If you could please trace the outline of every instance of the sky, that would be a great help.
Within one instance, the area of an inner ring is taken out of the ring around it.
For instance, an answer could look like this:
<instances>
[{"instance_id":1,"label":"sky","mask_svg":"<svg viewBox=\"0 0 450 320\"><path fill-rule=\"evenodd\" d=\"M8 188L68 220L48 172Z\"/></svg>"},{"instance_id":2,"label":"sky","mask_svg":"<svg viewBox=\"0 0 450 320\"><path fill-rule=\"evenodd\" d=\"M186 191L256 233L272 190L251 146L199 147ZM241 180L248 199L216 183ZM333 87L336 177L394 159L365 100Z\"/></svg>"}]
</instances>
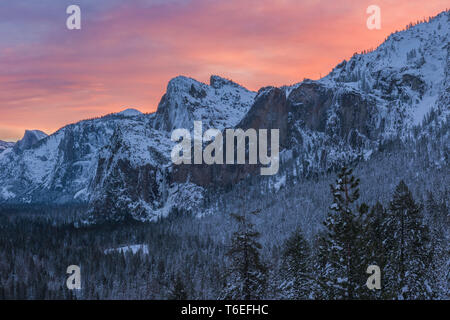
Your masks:
<instances>
[{"instance_id":1,"label":"sky","mask_svg":"<svg viewBox=\"0 0 450 320\"><path fill-rule=\"evenodd\" d=\"M377 47L390 33L403 29L408 24L439 13L449 7L447 0L245 0L0 0L0 140L15 141L23 136L25 129L38 129L50 134L67 124L129 108L136 108L143 112L155 111L170 79L178 75L186 75L208 84L210 75L215 74L228 78L252 90L269 85L279 86L301 82L304 78L317 79L329 73L334 66L358 52ZM81 10L81 30L69 30L66 26L67 15L66 8L70 5L78 5ZM369 15L365 10L371 5L378 5L381 10L381 30L368 30L366 23Z\"/></svg>"}]
</instances>

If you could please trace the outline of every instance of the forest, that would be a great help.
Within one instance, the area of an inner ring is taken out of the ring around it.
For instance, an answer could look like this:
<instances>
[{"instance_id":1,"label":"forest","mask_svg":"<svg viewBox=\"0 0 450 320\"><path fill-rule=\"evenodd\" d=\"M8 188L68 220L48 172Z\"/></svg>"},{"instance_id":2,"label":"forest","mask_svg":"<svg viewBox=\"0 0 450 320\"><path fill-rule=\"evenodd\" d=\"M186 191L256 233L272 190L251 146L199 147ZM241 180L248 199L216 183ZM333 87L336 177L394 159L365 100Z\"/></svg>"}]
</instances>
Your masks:
<instances>
[{"instance_id":1,"label":"forest","mask_svg":"<svg viewBox=\"0 0 450 320\"><path fill-rule=\"evenodd\" d=\"M132 220L94 225L80 225L75 221L79 207L66 207L63 215L57 206L42 214L42 208L28 209L24 215L10 209L3 209L0 218L0 299L449 299L449 235L448 192L445 188L438 192L426 191L423 199L416 199L403 179L397 183L387 203L376 202L372 204L361 201L361 195L367 192L352 169L343 167L340 171L301 187L311 192L311 184L320 189L324 188L327 180L332 181L327 192L328 203L320 226L313 232L309 224L299 222L297 210L277 205L275 210L252 209L245 200L238 205L232 214L216 214L199 218L185 212L176 211L155 223L142 223ZM73 264L81 266L82 290L68 290L66 286L66 269ZM378 265L381 271L381 290L369 290L365 284L369 275L365 272L369 265ZM113 250L131 244L140 244L148 250L129 251ZM283 228L287 221L290 228Z\"/></svg>"}]
</instances>

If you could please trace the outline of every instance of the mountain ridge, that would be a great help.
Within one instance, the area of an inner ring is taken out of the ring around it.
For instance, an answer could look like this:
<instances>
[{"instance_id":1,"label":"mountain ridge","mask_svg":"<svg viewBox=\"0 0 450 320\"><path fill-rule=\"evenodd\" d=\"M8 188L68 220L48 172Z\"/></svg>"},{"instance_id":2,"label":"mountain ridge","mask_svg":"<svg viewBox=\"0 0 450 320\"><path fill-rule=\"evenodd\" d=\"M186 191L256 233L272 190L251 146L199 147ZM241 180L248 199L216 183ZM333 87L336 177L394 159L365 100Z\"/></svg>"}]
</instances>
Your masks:
<instances>
[{"instance_id":1,"label":"mountain ridge","mask_svg":"<svg viewBox=\"0 0 450 320\"><path fill-rule=\"evenodd\" d=\"M232 185L252 174L254 166L172 166L170 159L170 150L174 144L170 139L170 131L176 128L192 129L193 120L203 121L205 128L225 129L234 127L280 129L281 159L284 165L279 176L270 178L275 185L291 174L328 171L345 162L369 158L384 142L396 137L407 138L427 113L435 109L441 122L447 121L449 101L448 89L449 59L448 33L449 15L447 10L429 21L392 35L374 51L358 55L337 65L328 75L318 80L306 80L290 86L261 88L258 92L251 91L230 80L213 75L207 85L189 77L177 76L170 81L155 113L119 113L71 124L21 150L7 149L0 154L0 181L3 187L0 197L0 203L89 203L89 217L121 219L128 214L139 220L154 220L167 215L176 207L195 212L203 203L206 190L212 185Z\"/></svg>"}]
</instances>

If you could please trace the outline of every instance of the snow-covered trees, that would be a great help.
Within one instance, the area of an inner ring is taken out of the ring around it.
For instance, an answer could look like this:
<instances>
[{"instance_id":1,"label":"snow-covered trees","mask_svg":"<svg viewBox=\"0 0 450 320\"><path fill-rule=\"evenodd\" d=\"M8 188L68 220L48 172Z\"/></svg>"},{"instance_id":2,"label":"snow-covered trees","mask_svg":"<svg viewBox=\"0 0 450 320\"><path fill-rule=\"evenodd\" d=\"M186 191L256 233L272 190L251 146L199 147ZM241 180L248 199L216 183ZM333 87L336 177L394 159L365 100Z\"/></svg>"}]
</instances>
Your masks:
<instances>
[{"instance_id":1,"label":"snow-covered trees","mask_svg":"<svg viewBox=\"0 0 450 320\"><path fill-rule=\"evenodd\" d=\"M366 210L365 206L359 207L355 204L359 197L359 180L352 175L352 170L345 167L339 173L335 185L331 185L331 190L333 197L333 202L330 207L330 211L324 223L326 230L319 251L322 262L320 266L320 287L325 298L334 299L353 299L358 297L364 282L362 281L364 273L364 268L362 256L362 228L360 218L360 214Z\"/></svg>"},{"instance_id":2,"label":"snow-covered trees","mask_svg":"<svg viewBox=\"0 0 450 320\"><path fill-rule=\"evenodd\" d=\"M428 229L424 224L421 206L416 203L413 198L411 193L403 180L402 180L395 189L388 213L383 225L384 241L384 245L387 250L387 258L388 262L384 269L384 287L389 296L396 299L419 299L428 298L431 294L430 286L426 274L432 260L429 244L429 233Z\"/></svg>"},{"instance_id":3,"label":"snow-covered trees","mask_svg":"<svg viewBox=\"0 0 450 320\"><path fill-rule=\"evenodd\" d=\"M307 299L311 297L311 289L313 285L312 272L311 263L312 265L311 254L311 250L309 244L304 237L301 230L297 229L285 242L283 247L282 264L281 270L283 279L282 288L284 298L293 299Z\"/></svg>"},{"instance_id":4,"label":"snow-covered trees","mask_svg":"<svg viewBox=\"0 0 450 320\"><path fill-rule=\"evenodd\" d=\"M450 248L449 244L450 238L450 214L446 202L442 200L440 202L436 200L432 192L428 192L425 204L425 210L427 214L427 223L430 229L430 249L432 256L432 262L428 271L428 276L433 294L433 298L444 299L450 295L450 290L449 286L450 282Z\"/></svg>"},{"instance_id":5,"label":"snow-covered trees","mask_svg":"<svg viewBox=\"0 0 450 320\"><path fill-rule=\"evenodd\" d=\"M169 294L168 299L173 300L186 300L188 297L186 290L185 285L181 277L181 275L177 275L173 284L173 288L170 290Z\"/></svg>"},{"instance_id":6,"label":"snow-covered trees","mask_svg":"<svg viewBox=\"0 0 450 320\"><path fill-rule=\"evenodd\" d=\"M232 214L232 216L238 224L238 229L233 234L231 247L226 255L231 259L227 274L227 284L224 290L223 297L227 299L243 299L248 300L259 299L264 297L266 286L266 274L267 270L265 265L261 260L260 254L261 244L257 241L261 234L255 228L254 224L250 220L249 215L244 213L244 215ZM252 211L250 215L256 215L260 211Z\"/></svg>"},{"instance_id":7,"label":"snow-covered trees","mask_svg":"<svg viewBox=\"0 0 450 320\"><path fill-rule=\"evenodd\" d=\"M387 214L381 203L379 201L363 215L361 216L362 220L362 230L361 228L364 253L363 258L366 266L373 265L377 265L382 271L386 264L386 249L383 244L385 238L383 230L383 222ZM381 299L386 297L384 290L364 290L362 293L362 298L369 299Z\"/></svg>"},{"instance_id":8,"label":"snow-covered trees","mask_svg":"<svg viewBox=\"0 0 450 320\"><path fill-rule=\"evenodd\" d=\"M448 179L448 172L437 168L421 170L422 160L413 160L418 155L411 152L399 153L394 146L381 157L357 167L345 180L338 177L330 194L329 185L336 177L333 173L309 179L301 178L271 194L266 187L254 188L247 185L233 191L217 203L217 212L198 219L180 212L157 222L145 224L131 221L85 226L79 223L75 229L69 217L77 217L78 208L46 208L49 215L44 218L38 216L44 209L37 207L34 215L16 215L23 212L32 213L29 207L22 207L19 211L0 209L0 300L23 297L30 299L182 299L207 299L224 298L226 293L244 298L245 274L243 266L247 265L249 273L247 284L252 299L343 299L352 288L352 299L413 299L418 298L449 299L449 192L444 182ZM82 291L75 293L65 287L67 265L73 263L82 265ZM369 276L366 272L368 265L378 265L381 270L381 290L369 290L365 284ZM149 253L105 253L106 249L121 247L127 244L146 244ZM242 207L258 204L263 209L259 215L244 214L245 218L233 219L225 212L230 211L250 212ZM399 277L399 246L401 242L400 219L404 219L404 278ZM330 216L325 228L319 228L326 212ZM400 181L399 177L405 177L408 187L402 182L394 193L393 187ZM351 249L351 259L338 246ZM357 181L353 174L361 178L361 183L353 188ZM346 201L346 188L350 197L356 201ZM247 250L247 263L241 258ZM245 206L239 196L245 194ZM420 240L422 235L431 240ZM363 202L371 204L369 209ZM327 210L331 203L333 210ZM360 197L355 193L359 188ZM408 285L402 287L400 281ZM254 268L259 265L266 268Z\"/></svg>"}]
</instances>

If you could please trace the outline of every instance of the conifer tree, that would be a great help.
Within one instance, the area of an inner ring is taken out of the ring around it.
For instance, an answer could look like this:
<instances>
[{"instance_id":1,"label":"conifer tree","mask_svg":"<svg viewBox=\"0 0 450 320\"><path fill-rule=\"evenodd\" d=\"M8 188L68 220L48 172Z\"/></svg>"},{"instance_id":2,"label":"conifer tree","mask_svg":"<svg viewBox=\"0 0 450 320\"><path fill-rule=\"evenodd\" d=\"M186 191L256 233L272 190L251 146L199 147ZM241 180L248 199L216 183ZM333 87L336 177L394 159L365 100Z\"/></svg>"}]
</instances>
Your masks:
<instances>
[{"instance_id":1,"label":"conifer tree","mask_svg":"<svg viewBox=\"0 0 450 320\"><path fill-rule=\"evenodd\" d=\"M382 270L384 269L386 262L386 256L383 244L385 237L383 230L383 221L387 214L381 203L377 202L362 218L362 231L363 245L365 249L365 253L363 257L366 266L372 265L376 265ZM368 290L363 293L363 298L368 299L384 299L384 290L374 290L370 291Z\"/></svg>"},{"instance_id":2,"label":"conifer tree","mask_svg":"<svg viewBox=\"0 0 450 320\"><path fill-rule=\"evenodd\" d=\"M181 274L178 274L174 282L173 287L169 292L169 297L168 295L169 300L186 300L187 298L187 294L185 285L180 275Z\"/></svg>"},{"instance_id":3,"label":"conifer tree","mask_svg":"<svg viewBox=\"0 0 450 320\"><path fill-rule=\"evenodd\" d=\"M308 299L311 294L312 283L311 274L311 250L300 229L298 229L285 241L284 245L282 261L282 275L285 281L283 287L286 296L291 299Z\"/></svg>"},{"instance_id":4,"label":"conifer tree","mask_svg":"<svg viewBox=\"0 0 450 320\"><path fill-rule=\"evenodd\" d=\"M225 299L240 299L251 300L260 299L264 297L266 286L266 279L267 269L260 257L260 250L262 247L258 240L260 233L256 231L254 225L246 214L242 215L232 214L233 219L238 223L238 229L233 234L231 247L227 254L230 260L230 264L227 275L227 282L223 295ZM252 216L257 214L261 211L257 210L250 213Z\"/></svg>"},{"instance_id":5,"label":"conifer tree","mask_svg":"<svg viewBox=\"0 0 450 320\"><path fill-rule=\"evenodd\" d=\"M353 176L352 170L345 167L339 173L335 185L331 185L331 190L333 197L333 202L325 222L326 234L319 249L322 263L320 267L320 284L325 293L325 298L334 299L354 299L360 297L360 293L365 283L363 277L365 270L362 257L364 253L362 248L360 212L366 210L362 207L358 208L355 203L359 197L359 180Z\"/></svg>"},{"instance_id":6,"label":"conifer tree","mask_svg":"<svg viewBox=\"0 0 450 320\"><path fill-rule=\"evenodd\" d=\"M428 278L430 282L431 290L433 293L432 298L443 299L448 299L450 294L449 290L450 278L449 266L450 260L450 249L448 245L449 241L448 236L450 228L449 217L449 213L444 200L441 204L435 198L433 194L430 190L427 194L426 205L426 209L429 223L430 235L430 247L432 258L431 264L427 271L428 271Z\"/></svg>"},{"instance_id":7,"label":"conifer tree","mask_svg":"<svg viewBox=\"0 0 450 320\"><path fill-rule=\"evenodd\" d=\"M404 181L402 179L395 189L388 214L384 222L383 231L386 237L385 241L387 252L387 263L384 269L383 276L385 280L384 290L389 294L390 298L399 299L422 299L429 298L431 293L429 279L427 279L427 271L430 266L432 254L429 245L429 232L427 227L423 224L422 208L415 202L411 193Z\"/></svg>"}]
</instances>

